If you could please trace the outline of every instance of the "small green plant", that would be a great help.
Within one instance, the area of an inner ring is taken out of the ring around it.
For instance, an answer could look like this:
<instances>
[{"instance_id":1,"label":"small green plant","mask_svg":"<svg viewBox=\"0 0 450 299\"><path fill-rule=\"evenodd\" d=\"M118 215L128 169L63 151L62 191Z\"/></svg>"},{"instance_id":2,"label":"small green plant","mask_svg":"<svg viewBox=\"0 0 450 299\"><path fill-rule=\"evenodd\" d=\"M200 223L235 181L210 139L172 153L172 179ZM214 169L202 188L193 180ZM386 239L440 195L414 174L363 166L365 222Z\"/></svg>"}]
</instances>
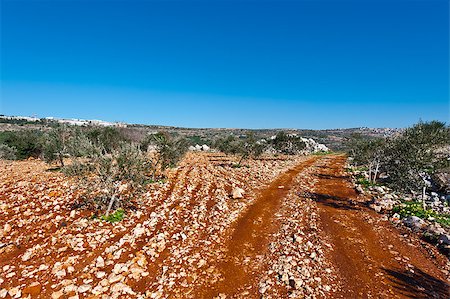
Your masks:
<instances>
[{"instance_id":1,"label":"small green plant","mask_svg":"<svg viewBox=\"0 0 450 299\"><path fill-rule=\"evenodd\" d=\"M113 223L122 221L125 217L125 212L123 209L119 209L112 213L107 216L105 215L101 216L101 219L110 223Z\"/></svg>"},{"instance_id":2,"label":"small green plant","mask_svg":"<svg viewBox=\"0 0 450 299\"><path fill-rule=\"evenodd\" d=\"M334 152L328 151L320 151L312 153L312 155L321 156L329 155L333 153Z\"/></svg>"},{"instance_id":3,"label":"small green plant","mask_svg":"<svg viewBox=\"0 0 450 299\"><path fill-rule=\"evenodd\" d=\"M413 201L411 202L404 202L394 207L392 211L393 213L397 213L402 217L400 218L405 218L409 216L416 216L423 219L427 219L432 218L438 223L446 227L450 227L450 215L438 213L430 209L423 209L423 202Z\"/></svg>"},{"instance_id":4,"label":"small green plant","mask_svg":"<svg viewBox=\"0 0 450 299\"><path fill-rule=\"evenodd\" d=\"M367 188L375 186L378 186L378 184L371 182L369 180L362 176L358 176L357 179L357 184L361 185L362 187L367 189Z\"/></svg>"}]
</instances>

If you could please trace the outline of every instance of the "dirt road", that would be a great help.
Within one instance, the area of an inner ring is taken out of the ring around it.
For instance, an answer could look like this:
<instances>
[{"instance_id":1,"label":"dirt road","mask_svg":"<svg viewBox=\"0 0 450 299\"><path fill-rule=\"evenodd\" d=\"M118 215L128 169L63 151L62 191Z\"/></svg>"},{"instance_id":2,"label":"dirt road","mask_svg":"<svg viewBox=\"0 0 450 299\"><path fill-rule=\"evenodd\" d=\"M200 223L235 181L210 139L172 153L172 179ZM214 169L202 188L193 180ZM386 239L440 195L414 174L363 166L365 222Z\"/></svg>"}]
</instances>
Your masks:
<instances>
[{"instance_id":1,"label":"dirt road","mask_svg":"<svg viewBox=\"0 0 450 299\"><path fill-rule=\"evenodd\" d=\"M407 232L398 230L386 219L366 207L367 198L357 196L344 171L345 157L336 155L281 158L249 161L247 167L233 168L229 157L216 154L191 154L169 177L167 182L150 185L136 212L129 212L123 221L112 225L92 218L87 210L72 208L78 192L61 173L47 172L45 163L38 161L11 162L0 166L5 169L0 175L0 298L56 298L262 298L449 298L448 275L449 261L433 247ZM229 195L235 186L246 190L244 198L234 199Z\"/></svg>"},{"instance_id":2,"label":"dirt road","mask_svg":"<svg viewBox=\"0 0 450 299\"><path fill-rule=\"evenodd\" d=\"M280 176L261 192L255 202L239 219L227 244L227 255L217 266L220 270L221 280L217 283L204 288L199 297L210 298L217 295L240 298L258 298L261 294L258 284L267 265L271 263L268 243L280 241L270 234L281 228L280 218L290 218L289 214L280 215L283 211L279 203L288 199L289 190L296 189L295 176L315 177L314 184L300 190L301 194L314 200L319 217L319 228L317 232L325 241L324 256L332 266L315 273L318 282L326 281L326 269L335 276L328 293L315 292L319 297L336 298L448 298L450 294L446 276L442 271L449 261L439 254L435 249L412 236L405 237L380 215L367 208L367 199L358 197L344 173L345 156L327 156L308 160ZM293 296L292 289L297 288L294 276L291 272L287 285L281 288L276 282L273 287L278 289L277 296ZM281 281L281 272L275 276L275 280ZM307 289L308 284L301 286Z\"/></svg>"},{"instance_id":3,"label":"dirt road","mask_svg":"<svg viewBox=\"0 0 450 299\"><path fill-rule=\"evenodd\" d=\"M345 157L328 157L327 165L317 175L319 179L316 190L313 195L318 203L319 213L324 233L331 238L333 245L331 256L333 264L337 266L341 287L335 294L335 297L348 298L362 297L367 298L448 298L450 294L444 273L439 269L442 264L446 262L444 257L438 255L438 260L431 259L429 254L426 250L426 244L422 244L417 240L408 240L402 237L400 232L374 212L366 207L364 198L359 198L344 176L343 167L345 163Z\"/></svg>"}]
</instances>

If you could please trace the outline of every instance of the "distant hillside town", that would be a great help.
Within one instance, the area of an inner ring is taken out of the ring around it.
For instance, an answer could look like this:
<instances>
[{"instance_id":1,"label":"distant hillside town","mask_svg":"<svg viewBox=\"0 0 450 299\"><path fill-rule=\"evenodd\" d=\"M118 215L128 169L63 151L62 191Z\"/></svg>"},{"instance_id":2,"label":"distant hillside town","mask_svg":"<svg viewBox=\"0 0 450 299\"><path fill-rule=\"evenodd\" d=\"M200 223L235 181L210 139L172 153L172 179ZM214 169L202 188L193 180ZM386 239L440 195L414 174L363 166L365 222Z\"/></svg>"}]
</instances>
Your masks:
<instances>
[{"instance_id":1,"label":"distant hillside town","mask_svg":"<svg viewBox=\"0 0 450 299\"><path fill-rule=\"evenodd\" d=\"M120 122L109 122L101 120L94 120L74 119L68 118L70 119L62 118L49 117L41 118L36 117L18 116L10 116L0 115L0 119L7 120L15 121L38 122L43 122L47 121L54 122L71 125L82 126L92 126L115 127L126 127L127 124Z\"/></svg>"}]
</instances>

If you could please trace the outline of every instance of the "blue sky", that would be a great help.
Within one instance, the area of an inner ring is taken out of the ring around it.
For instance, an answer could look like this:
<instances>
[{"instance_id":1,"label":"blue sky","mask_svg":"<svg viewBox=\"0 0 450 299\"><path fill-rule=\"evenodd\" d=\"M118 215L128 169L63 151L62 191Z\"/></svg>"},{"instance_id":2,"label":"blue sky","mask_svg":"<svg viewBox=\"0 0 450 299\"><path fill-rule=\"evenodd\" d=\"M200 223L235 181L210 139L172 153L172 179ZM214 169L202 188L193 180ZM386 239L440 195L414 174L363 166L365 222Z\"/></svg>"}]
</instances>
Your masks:
<instances>
[{"instance_id":1,"label":"blue sky","mask_svg":"<svg viewBox=\"0 0 450 299\"><path fill-rule=\"evenodd\" d=\"M449 121L449 5L447 0L409 1L405 0L375 1L155 1L25 1L1 0L1 91L0 114L68 117L194 127L292 128L385 127L402 127L410 125L421 119Z\"/></svg>"}]
</instances>

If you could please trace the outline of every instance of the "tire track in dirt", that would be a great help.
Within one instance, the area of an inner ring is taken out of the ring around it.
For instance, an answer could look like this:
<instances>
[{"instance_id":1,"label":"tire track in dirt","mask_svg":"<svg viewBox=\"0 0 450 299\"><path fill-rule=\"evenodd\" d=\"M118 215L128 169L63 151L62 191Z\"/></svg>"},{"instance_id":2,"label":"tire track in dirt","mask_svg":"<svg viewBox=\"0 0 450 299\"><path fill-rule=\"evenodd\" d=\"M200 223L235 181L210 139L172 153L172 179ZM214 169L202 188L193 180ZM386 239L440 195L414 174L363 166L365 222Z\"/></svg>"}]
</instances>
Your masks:
<instances>
[{"instance_id":1,"label":"tire track in dirt","mask_svg":"<svg viewBox=\"0 0 450 299\"><path fill-rule=\"evenodd\" d=\"M341 285L339 290L332 295L336 298L450 298L449 286L444 275L430 257L418 247L414 246L401 238L400 232L378 214L366 207L365 203L358 198L343 170L346 160L346 156L329 156L327 164L317 175L319 179L315 193L310 195L317 201L323 230L333 243L333 250L330 257L338 271Z\"/></svg>"},{"instance_id":2,"label":"tire track in dirt","mask_svg":"<svg viewBox=\"0 0 450 299\"><path fill-rule=\"evenodd\" d=\"M266 189L262 190L252 206L250 206L243 216L240 217L234 226L231 238L226 246L227 247L226 256L223 261L218 262L217 267L222 279L212 286L204 287L196 292L196 298L211 298L221 293L229 295L237 295L244 291L248 294L257 294L257 284L254 273L243 264L243 260L253 260L262 256L267 248L268 236L277 228L273 218L278 209L280 202L288 193L294 183L295 177L305 169L314 164L320 157L311 157L301 162L296 166L278 176Z\"/></svg>"}]
</instances>

